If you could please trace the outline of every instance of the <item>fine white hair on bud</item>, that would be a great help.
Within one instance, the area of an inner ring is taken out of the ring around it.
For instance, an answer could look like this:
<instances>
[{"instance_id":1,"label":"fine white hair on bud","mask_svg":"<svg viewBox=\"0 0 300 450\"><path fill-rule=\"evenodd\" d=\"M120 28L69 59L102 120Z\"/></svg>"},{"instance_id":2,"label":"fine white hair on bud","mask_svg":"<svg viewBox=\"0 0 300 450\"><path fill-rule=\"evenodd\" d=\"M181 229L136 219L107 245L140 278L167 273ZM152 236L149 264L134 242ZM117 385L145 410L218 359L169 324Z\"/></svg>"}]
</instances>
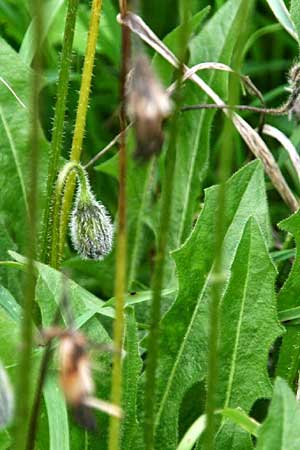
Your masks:
<instances>
[{"instance_id":1,"label":"fine white hair on bud","mask_svg":"<svg viewBox=\"0 0 300 450\"><path fill-rule=\"evenodd\" d=\"M100 260L111 252L113 241L113 225L110 217L105 207L101 202L96 200L91 190L86 177L85 183L80 183L78 187L77 193L73 210L71 215L70 226L71 238L73 246L82 258Z\"/></svg>"},{"instance_id":2,"label":"fine white hair on bud","mask_svg":"<svg viewBox=\"0 0 300 450\"><path fill-rule=\"evenodd\" d=\"M135 154L136 158L147 160L154 154L159 152L163 143L163 135L162 126L164 119L170 115L171 111L171 103L168 94L155 74L146 55L140 54L135 58L132 69L128 75L126 87L126 101L127 114L134 123L134 127L137 141L137 148Z\"/></svg>"}]
</instances>

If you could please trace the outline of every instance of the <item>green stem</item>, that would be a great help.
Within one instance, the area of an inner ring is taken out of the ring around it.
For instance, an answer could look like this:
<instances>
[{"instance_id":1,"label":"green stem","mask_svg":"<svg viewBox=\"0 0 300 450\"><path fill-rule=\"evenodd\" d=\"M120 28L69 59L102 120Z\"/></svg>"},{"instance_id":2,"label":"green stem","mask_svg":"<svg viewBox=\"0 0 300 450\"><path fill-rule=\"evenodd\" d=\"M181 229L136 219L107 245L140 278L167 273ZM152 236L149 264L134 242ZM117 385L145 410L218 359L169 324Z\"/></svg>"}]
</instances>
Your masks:
<instances>
[{"instance_id":1,"label":"green stem","mask_svg":"<svg viewBox=\"0 0 300 450\"><path fill-rule=\"evenodd\" d=\"M189 34L188 19L189 9L188 5L189 1L181 0L180 5L180 9L182 20L182 30L180 38L180 65L178 73L177 85L174 96L175 102L175 108L170 125L170 136L166 156L165 174L163 182L160 221L158 236L158 246L152 283L152 296L150 326L147 349L146 373L145 402L144 434L145 446L147 450L154 450L155 434L155 425L154 421L155 413L156 381L156 372L159 354L159 327L161 311L161 303L166 255L167 245L171 215L175 167L176 163L177 140L179 127L179 116L182 102L180 93L181 89L183 74L183 66L185 59Z\"/></svg>"},{"instance_id":2,"label":"green stem","mask_svg":"<svg viewBox=\"0 0 300 450\"><path fill-rule=\"evenodd\" d=\"M127 169L126 160L126 138L125 134L126 124L126 80L128 71L130 52L130 33L128 28L122 25L122 59L120 81L120 99L121 103L120 118L120 126L121 130L119 158L119 194L118 217L117 247L116 256L115 300L116 304L115 318L113 332L113 344L115 350L113 360L111 398L112 403L121 407L122 393L122 353L124 326L124 310L126 283L127 236L126 217L126 173ZM120 418L110 416L108 447L109 450L118 450L120 445ZM127 10L127 4L126 0L120 0L120 11L123 18L126 14Z\"/></svg>"},{"instance_id":3,"label":"green stem","mask_svg":"<svg viewBox=\"0 0 300 450\"><path fill-rule=\"evenodd\" d=\"M69 178L73 172L77 175L80 181L81 191L81 196L86 196L89 190L89 186L86 175L85 171L81 165L74 161L70 161L70 162L66 164L60 172L57 179L55 191L55 195L53 211L52 236L53 236L51 250L51 258L50 262L52 267L59 268L61 259L61 254L60 249L63 247L61 242L63 238L61 231L61 216L63 197L65 190L67 182Z\"/></svg>"},{"instance_id":4,"label":"green stem","mask_svg":"<svg viewBox=\"0 0 300 450\"><path fill-rule=\"evenodd\" d=\"M71 161L79 162L80 160L85 127L86 123L86 118L92 78L96 49L102 4L102 0L93 0L91 11L91 15L89 27L89 32L87 46L85 56L78 106L76 117L75 127L70 157ZM64 246L68 222L69 215L71 208L75 185L75 176L71 175L67 182L64 194L64 199L62 204L61 221L61 236L59 253L62 254Z\"/></svg>"},{"instance_id":5,"label":"green stem","mask_svg":"<svg viewBox=\"0 0 300 450\"><path fill-rule=\"evenodd\" d=\"M41 86L41 51L39 38L42 34L43 23L42 4L42 0L35 0L32 5L33 9L33 15L36 19L34 22L34 35L37 46L37 50L31 84L32 94L31 123L31 128L28 145L29 155L29 178L30 182L29 195L28 244L27 254L28 258L28 268L25 287L25 293L21 326L21 346L17 378L16 405L15 437L14 450L24 450L26 443L27 428L30 409L31 379L32 358L33 328L32 314L35 294L35 285L36 281L34 267L34 262L36 258L37 214L37 209L39 146L39 94Z\"/></svg>"},{"instance_id":6,"label":"green stem","mask_svg":"<svg viewBox=\"0 0 300 450\"><path fill-rule=\"evenodd\" d=\"M72 57L72 51L76 19L79 0L69 0L66 18L61 58L61 66L59 74L57 93L57 97L53 127L53 132L50 150L50 155L47 185L47 195L43 221L42 239L41 243L42 245L41 258L43 262L48 262L49 242L51 246L52 239L51 214L51 205L53 201L55 179L58 171L59 161L63 137L64 122L66 107L66 102L68 90L69 75Z\"/></svg>"}]
</instances>

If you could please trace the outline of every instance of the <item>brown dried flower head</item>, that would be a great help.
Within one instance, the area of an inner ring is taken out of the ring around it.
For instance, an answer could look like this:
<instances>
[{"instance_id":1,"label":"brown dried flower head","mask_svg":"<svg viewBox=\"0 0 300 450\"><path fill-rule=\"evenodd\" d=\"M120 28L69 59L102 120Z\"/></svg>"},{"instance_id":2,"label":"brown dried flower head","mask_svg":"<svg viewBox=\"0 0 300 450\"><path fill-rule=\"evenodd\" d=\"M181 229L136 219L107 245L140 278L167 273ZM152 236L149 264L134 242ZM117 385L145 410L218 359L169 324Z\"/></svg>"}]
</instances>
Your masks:
<instances>
[{"instance_id":1,"label":"brown dried flower head","mask_svg":"<svg viewBox=\"0 0 300 450\"><path fill-rule=\"evenodd\" d=\"M133 122L137 141L137 147L135 153L135 158L143 160L148 160L153 154L157 154L161 149L164 138L162 129L162 125L165 118L168 117L171 111L171 103L167 93L154 73L149 61L145 55L138 55L134 62L133 67L128 76L126 89L127 93L127 111L128 115Z\"/></svg>"},{"instance_id":2,"label":"brown dried flower head","mask_svg":"<svg viewBox=\"0 0 300 450\"><path fill-rule=\"evenodd\" d=\"M288 78L289 86L288 91L292 92L291 93L290 100L291 107L289 113L289 118L290 120L293 116L299 123L300 117L300 63L297 61L290 69Z\"/></svg>"}]
</instances>

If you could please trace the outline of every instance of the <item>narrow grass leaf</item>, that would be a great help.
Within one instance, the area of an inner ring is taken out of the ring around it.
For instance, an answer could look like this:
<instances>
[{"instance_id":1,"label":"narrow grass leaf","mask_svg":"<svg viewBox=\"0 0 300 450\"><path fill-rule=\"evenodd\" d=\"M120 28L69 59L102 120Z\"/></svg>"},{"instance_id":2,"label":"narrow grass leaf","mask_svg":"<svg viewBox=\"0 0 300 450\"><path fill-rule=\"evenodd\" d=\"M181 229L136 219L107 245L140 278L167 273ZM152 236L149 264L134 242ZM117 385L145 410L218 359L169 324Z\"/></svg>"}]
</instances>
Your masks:
<instances>
[{"instance_id":1,"label":"narrow grass leaf","mask_svg":"<svg viewBox=\"0 0 300 450\"><path fill-rule=\"evenodd\" d=\"M275 16L284 29L297 41L298 41L298 37L296 29L289 12L283 0L266 0L269 5Z\"/></svg>"},{"instance_id":2,"label":"narrow grass leaf","mask_svg":"<svg viewBox=\"0 0 300 450\"><path fill-rule=\"evenodd\" d=\"M69 432L68 417L65 400L64 401L63 395L57 383L56 376L52 374L48 376L47 381L44 387L43 392L47 410L50 440L50 450L69 450L70 448Z\"/></svg>"}]
</instances>

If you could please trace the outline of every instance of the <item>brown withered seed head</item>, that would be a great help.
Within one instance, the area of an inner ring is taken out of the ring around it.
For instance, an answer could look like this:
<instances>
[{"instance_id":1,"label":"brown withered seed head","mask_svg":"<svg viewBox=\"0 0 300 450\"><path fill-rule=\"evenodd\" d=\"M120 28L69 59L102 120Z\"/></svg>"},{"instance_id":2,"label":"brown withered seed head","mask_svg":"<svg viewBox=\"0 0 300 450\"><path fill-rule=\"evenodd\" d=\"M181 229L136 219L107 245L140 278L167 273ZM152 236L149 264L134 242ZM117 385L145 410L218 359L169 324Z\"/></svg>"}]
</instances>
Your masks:
<instances>
[{"instance_id":1,"label":"brown withered seed head","mask_svg":"<svg viewBox=\"0 0 300 450\"><path fill-rule=\"evenodd\" d=\"M289 72L289 76L288 77L290 85L299 86L300 82L300 63L298 62L296 62L291 68Z\"/></svg>"},{"instance_id":2,"label":"brown withered seed head","mask_svg":"<svg viewBox=\"0 0 300 450\"><path fill-rule=\"evenodd\" d=\"M162 125L165 118L168 117L171 111L171 105L169 97L158 79L154 73L149 61L145 55L138 55L135 60L131 71L128 76L126 89L127 95L127 111L128 115L133 122L136 136L137 144L135 155L136 159L147 160L154 154L158 154L161 149L164 137L163 136Z\"/></svg>"},{"instance_id":3,"label":"brown withered seed head","mask_svg":"<svg viewBox=\"0 0 300 450\"><path fill-rule=\"evenodd\" d=\"M85 398L93 393L94 389L94 385L92 380L90 364L89 358L86 349L86 338L81 334L74 331L61 337L59 348L60 383L67 401L70 405L75 406L81 404Z\"/></svg>"}]
</instances>

